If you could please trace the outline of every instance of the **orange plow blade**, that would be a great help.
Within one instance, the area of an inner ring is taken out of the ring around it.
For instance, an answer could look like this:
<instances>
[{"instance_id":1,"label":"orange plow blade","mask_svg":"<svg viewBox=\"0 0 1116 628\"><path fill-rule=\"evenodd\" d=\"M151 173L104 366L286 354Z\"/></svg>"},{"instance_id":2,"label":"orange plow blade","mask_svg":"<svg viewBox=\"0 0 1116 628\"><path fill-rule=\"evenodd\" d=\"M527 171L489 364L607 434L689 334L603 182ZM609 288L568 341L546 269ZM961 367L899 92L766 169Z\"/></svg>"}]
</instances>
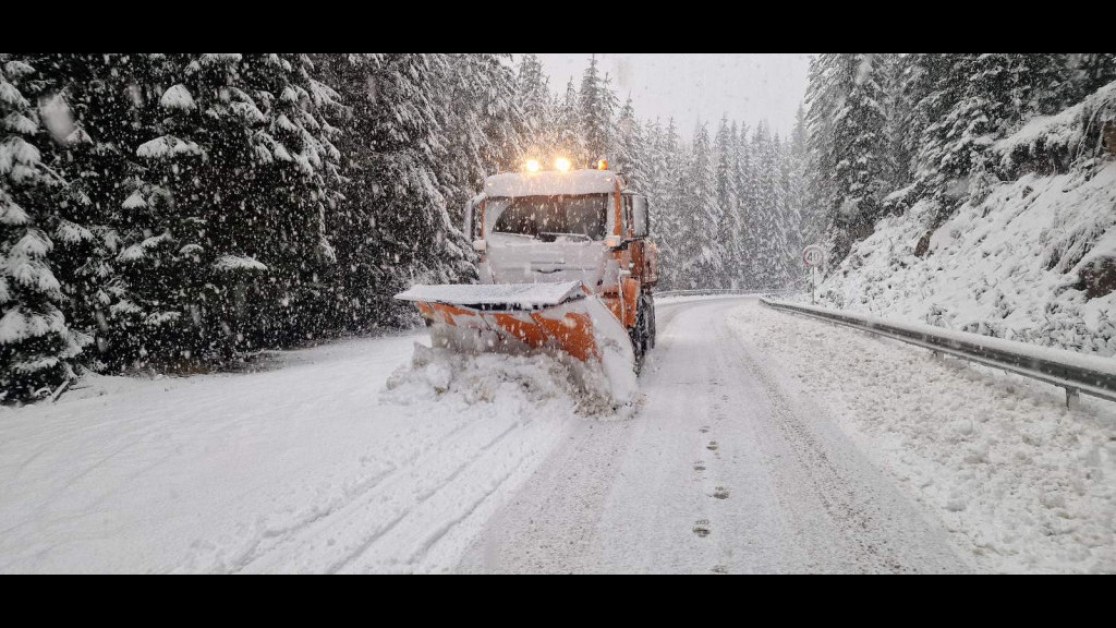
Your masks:
<instances>
[{"instance_id":1,"label":"orange plow blade","mask_svg":"<svg viewBox=\"0 0 1116 628\"><path fill-rule=\"evenodd\" d=\"M516 353L543 351L573 359L579 367L575 372L585 390L600 390L603 382L613 400L628 405L635 396L637 384L634 369L634 356L626 329L610 310L577 281L559 283L415 286L397 295L396 299L415 302L420 312L431 325L432 344L459 351Z\"/></svg>"}]
</instances>

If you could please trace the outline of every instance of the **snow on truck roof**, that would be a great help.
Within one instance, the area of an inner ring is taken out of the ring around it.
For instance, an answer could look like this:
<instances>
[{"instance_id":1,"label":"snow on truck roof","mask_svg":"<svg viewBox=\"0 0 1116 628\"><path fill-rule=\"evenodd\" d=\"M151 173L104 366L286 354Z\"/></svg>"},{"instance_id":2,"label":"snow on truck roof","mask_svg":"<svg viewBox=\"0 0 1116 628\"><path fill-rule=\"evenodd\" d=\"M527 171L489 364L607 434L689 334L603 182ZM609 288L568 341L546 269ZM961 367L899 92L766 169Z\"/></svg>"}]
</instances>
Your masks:
<instances>
[{"instance_id":1,"label":"snow on truck roof","mask_svg":"<svg viewBox=\"0 0 1116 628\"><path fill-rule=\"evenodd\" d=\"M555 195L576 194L611 193L614 189L616 178L615 171L583 169L565 172L553 171L504 173L488 177L485 182L484 192L490 197L549 196Z\"/></svg>"}]
</instances>

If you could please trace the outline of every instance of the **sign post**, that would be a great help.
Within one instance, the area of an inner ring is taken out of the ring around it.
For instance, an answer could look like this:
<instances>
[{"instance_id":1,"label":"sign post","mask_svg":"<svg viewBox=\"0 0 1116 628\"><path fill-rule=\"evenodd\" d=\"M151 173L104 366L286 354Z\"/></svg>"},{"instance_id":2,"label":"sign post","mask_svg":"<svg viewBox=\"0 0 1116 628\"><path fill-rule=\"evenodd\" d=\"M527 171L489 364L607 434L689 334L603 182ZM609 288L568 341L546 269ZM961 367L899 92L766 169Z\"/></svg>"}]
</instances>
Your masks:
<instances>
[{"instance_id":1,"label":"sign post","mask_svg":"<svg viewBox=\"0 0 1116 628\"><path fill-rule=\"evenodd\" d=\"M811 292L811 303L816 305L815 294L815 269L824 262L825 254L824 250L820 245L814 244L804 248L803 253L803 262L810 272Z\"/></svg>"}]
</instances>

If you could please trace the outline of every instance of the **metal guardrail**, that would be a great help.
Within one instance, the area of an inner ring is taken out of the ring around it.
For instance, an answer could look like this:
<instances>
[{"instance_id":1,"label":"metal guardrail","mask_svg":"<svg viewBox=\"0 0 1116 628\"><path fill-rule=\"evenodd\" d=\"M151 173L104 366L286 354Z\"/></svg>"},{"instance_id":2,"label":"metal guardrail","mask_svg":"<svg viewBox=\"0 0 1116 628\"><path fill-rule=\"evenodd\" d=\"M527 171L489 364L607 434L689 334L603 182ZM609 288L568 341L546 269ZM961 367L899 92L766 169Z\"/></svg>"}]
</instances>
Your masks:
<instances>
[{"instance_id":1,"label":"metal guardrail","mask_svg":"<svg viewBox=\"0 0 1116 628\"><path fill-rule=\"evenodd\" d=\"M812 306L761 299L762 303L772 308L829 321L893 338L940 353L948 354L1043 381L1066 389L1067 407L1076 407L1081 393L1111 401L1116 401L1116 360L1012 341L918 324L902 323L859 314L829 310Z\"/></svg>"},{"instance_id":2,"label":"metal guardrail","mask_svg":"<svg viewBox=\"0 0 1116 628\"><path fill-rule=\"evenodd\" d=\"M784 295L793 294L802 291L797 289L697 289L693 290L680 290L654 291L654 297L698 296L721 295Z\"/></svg>"}]
</instances>

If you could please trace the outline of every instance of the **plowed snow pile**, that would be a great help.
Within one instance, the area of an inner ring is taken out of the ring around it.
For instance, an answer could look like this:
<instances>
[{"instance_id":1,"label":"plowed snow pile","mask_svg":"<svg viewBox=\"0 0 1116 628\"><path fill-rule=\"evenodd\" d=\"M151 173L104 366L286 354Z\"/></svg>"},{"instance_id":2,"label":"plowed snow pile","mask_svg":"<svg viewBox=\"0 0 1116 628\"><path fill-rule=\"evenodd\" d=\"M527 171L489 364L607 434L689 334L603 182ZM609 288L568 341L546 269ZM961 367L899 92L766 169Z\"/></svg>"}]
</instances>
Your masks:
<instances>
[{"instance_id":1,"label":"plowed snow pile","mask_svg":"<svg viewBox=\"0 0 1116 628\"><path fill-rule=\"evenodd\" d=\"M600 374L587 367L543 353L524 355L510 355L498 353L462 353L415 343L411 364L396 370L388 380L382 400L404 406L438 400L444 411L464 411L478 404L491 404L489 410L527 415L543 410L550 404L559 404L565 412L609 418L610 413L608 391L593 385L602 379Z\"/></svg>"}]
</instances>

